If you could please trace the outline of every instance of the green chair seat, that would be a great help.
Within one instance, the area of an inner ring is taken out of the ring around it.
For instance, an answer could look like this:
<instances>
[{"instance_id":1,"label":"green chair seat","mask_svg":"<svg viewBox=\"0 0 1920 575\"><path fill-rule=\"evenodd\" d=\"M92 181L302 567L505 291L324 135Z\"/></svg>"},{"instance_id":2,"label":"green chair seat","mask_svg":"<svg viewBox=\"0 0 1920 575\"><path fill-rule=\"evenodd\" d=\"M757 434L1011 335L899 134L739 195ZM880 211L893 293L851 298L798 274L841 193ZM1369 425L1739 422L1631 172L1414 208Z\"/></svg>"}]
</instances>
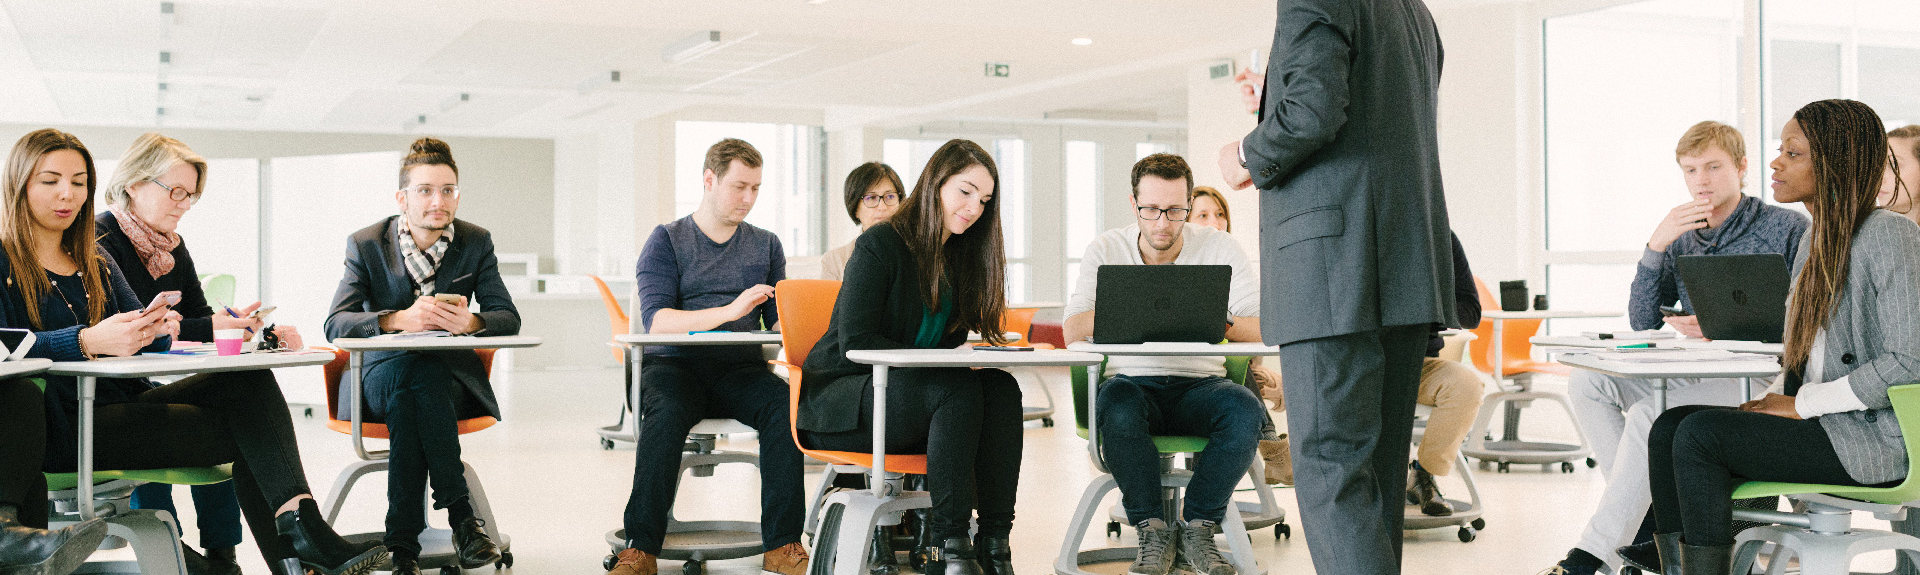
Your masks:
<instances>
[{"instance_id":1,"label":"green chair seat","mask_svg":"<svg viewBox=\"0 0 1920 575\"><path fill-rule=\"evenodd\" d=\"M1880 504L1900 504L1920 500L1920 385L1910 384L1889 388L1889 397L1903 435L1903 440L1908 456L1908 473L1900 484L1885 488L1757 481L1740 484L1731 495L1733 499L1818 493Z\"/></svg>"},{"instance_id":2,"label":"green chair seat","mask_svg":"<svg viewBox=\"0 0 1920 575\"><path fill-rule=\"evenodd\" d=\"M98 470L93 473L96 483L113 480L126 480L177 485L207 485L232 480L232 463L209 467L185 467L139 470ZM69 490L78 486L78 473L45 473L49 491Z\"/></svg>"},{"instance_id":3,"label":"green chair seat","mask_svg":"<svg viewBox=\"0 0 1920 575\"><path fill-rule=\"evenodd\" d=\"M1087 405L1090 374L1088 366L1072 366L1070 370L1070 381L1078 436L1085 440L1088 436L1086 414L1083 406ZM1161 454L1196 453L1203 452L1209 442L1208 438L1191 436L1153 436L1156 449ZM1242 356L1231 356L1226 358L1225 366L1229 380L1245 385L1248 377L1250 358ZM1106 364L1104 360L1100 366L1102 373Z\"/></svg>"},{"instance_id":4,"label":"green chair seat","mask_svg":"<svg viewBox=\"0 0 1920 575\"><path fill-rule=\"evenodd\" d=\"M1157 451L1161 454L1194 453L1203 452L1209 442L1209 438L1190 436L1152 436ZM1089 431L1085 428L1078 428L1077 433L1082 439L1086 439Z\"/></svg>"}]
</instances>

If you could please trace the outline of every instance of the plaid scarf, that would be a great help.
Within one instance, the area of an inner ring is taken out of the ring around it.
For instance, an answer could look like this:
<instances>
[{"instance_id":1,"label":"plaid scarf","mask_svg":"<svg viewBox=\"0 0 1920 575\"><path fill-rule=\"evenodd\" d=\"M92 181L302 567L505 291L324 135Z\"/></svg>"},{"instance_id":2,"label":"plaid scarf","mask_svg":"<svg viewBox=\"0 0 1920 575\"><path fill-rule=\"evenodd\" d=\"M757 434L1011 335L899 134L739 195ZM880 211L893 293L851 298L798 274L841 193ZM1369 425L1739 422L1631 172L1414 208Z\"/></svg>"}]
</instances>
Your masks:
<instances>
[{"instance_id":1,"label":"plaid scarf","mask_svg":"<svg viewBox=\"0 0 1920 575\"><path fill-rule=\"evenodd\" d=\"M108 209L119 223L123 232L129 239L144 267L151 277L157 279L171 272L174 268L176 262L170 251L180 244L180 237L175 233L161 233L133 214L125 206L113 205Z\"/></svg>"},{"instance_id":2,"label":"plaid scarf","mask_svg":"<svg viewBox=\"0 0 1920 575\"><path fill-rule=\"evenodd\" d=\"M434 243L425 250L418 249L405 218L401 216L398 220L398 240L404 263L410 277L417 286L416 295L436 293L434 282L439 264L450 246L453 235L453 226L448 226Z\"/></svg>"}]
</instances>

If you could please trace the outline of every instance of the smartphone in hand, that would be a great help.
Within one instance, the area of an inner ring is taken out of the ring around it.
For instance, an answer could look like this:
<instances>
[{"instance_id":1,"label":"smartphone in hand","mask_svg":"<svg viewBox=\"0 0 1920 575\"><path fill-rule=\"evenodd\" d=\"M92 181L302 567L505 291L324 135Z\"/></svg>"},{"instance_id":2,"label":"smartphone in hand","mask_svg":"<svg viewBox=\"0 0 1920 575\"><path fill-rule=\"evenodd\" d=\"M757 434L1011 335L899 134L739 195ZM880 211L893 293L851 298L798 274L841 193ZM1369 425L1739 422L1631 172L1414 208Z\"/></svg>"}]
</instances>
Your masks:
<instances>
[{"instance_id":1,"label":"smartphone in hand","mask_svg":"<svg viewBox=\"0 0 1920 575\"><path fill-rule=\"evenodd\" d=\"M467 301L465 297L458 294L440 293L432 296L435 300L452 305L465 307L467 305Z\"/></svg>"},{"instance_id":2,"label":"smartphone in hand","mask_svg":"<svg viewBox=\"0 0 1920 575\"><path fill-rule=\"evenodd\" d=\"M1660 310L1663 317L1672 317L1686 315L1684 311L1680 308L1675 306L1660 306Z\"/></svg>"},{"instance_id":3,"label":"smartphone in hand","mask_svg":"<svg viewBox=\"0 0 1920 575\"><path fill-rule=\"evenodd\" d=\"M179 304L182 298L180 291L175 290L173 291L166 291L158 293L142 312L143 314L151 312L159 308L165 307L169 308Z\"/></svg>"}]
</instances>

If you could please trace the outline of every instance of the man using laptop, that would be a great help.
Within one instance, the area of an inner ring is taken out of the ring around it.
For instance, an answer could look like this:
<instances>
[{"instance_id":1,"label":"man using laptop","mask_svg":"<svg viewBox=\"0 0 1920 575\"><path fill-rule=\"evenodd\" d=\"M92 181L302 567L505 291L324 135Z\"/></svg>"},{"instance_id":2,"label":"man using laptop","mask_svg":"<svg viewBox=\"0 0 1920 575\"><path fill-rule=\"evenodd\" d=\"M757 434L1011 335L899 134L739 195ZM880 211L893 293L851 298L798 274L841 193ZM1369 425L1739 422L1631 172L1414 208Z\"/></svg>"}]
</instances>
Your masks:
<instances>
[{"instance_id":1,"label":"man using laptop","mask_svg":"<svg viewBox=\"0 0 1920 575\"><path fill-rule=\"evenodd\" d=\"M1681 138L1674 153L1691 198L1675 208L1657 226L1649 240L1631 286L1628 313L1635 330L1657 329L1663 322L1689 337L1702 337L1684 286L1678 279L1676 260L1681 256L1720 254L1781 254L1791 259L1810 222L1806 216L1743 194L1747 167L1744 140L1738 129L1707 120L1691 127ZM1650 529L1639 529L1651 501L1648 484L1646 438L1655 414L1644 400L1652 394L1650 380L1609 376L1575 368L1569 380L1569 394L1575 414L1601 468L1608 477L1608 489L1578 544L1555 568L1572 575L1588 575L1604 567L1618 567L1617 547L1650 536ZM1667 385L1668 405L1739 405L1738 379L1669 379ZM1681 314L1663 317L1662 306L1678 306Z\"/></svg>"},{"instance_id":2,"label":"man using laptop","mask_svg":"<svg viewBox=\"0 0 1920 575\"><path fill-rule=\"evenodd\" d=\"M1179 556L1185 568L1199 575L1235 575L1235 570L1214 545L1213 530L1223 518L1234 487L1251 463L1265 414L1260 400L1247 388L1226 379L1224 357L1113 357L1105 370L1114 376L1098 388L1096 411L1105 460L1120 488L1129 523L1138 529L1141 549L1129 575L1167 575ZM1133 166L1131 204L1137 220L1133 224L1101 234L1086 249L1077 286L1064 311L1066 340L1081 341L1095 332L1098 269L1103 265L1227 265L1232 269L1227 308L1228 341L1260 341L1258 276L1231 235L1203 226L1187 226L1193 177L1188 164L1177 155L1153 154ZM1158 453L1152 435L1183 435L1209 438L1208 447L1194 468L1181 518L1163 516ZM1146 313L1142 310L1098 309L1099 314ZM1182 286L1166 285L1161 288L1177 294Z\"/></svg>"}]
</instances>

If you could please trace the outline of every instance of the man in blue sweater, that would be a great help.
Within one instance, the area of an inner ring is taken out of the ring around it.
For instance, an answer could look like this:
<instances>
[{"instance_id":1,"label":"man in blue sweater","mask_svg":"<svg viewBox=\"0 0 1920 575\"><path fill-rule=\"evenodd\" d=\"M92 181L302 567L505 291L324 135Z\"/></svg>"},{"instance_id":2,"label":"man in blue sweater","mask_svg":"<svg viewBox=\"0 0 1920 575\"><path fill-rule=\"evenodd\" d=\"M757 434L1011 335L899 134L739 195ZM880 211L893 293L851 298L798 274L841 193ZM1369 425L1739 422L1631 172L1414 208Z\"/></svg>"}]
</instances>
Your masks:
<instances>
[{"instance_id":1,"label":"man in blue sweater","mask_svg":"<svg viewBox=\"0 0 1920 575\"><path fill-rule=\"evenodd\" d=\"M1663 322L1688 337L1701 338L1701 331L1675 267L1678 256L1782 253L1790 262L1810 224L1806 215L1742 194L1747 166L1743 139L1738 129L1708 120L1694 125L1681 137L1675 155L1690 194L1690 200L1672 209L1655 229L1646 246L1631 287L1628 309L1631 325L1636 330L1658 329ZM1650 380L1609 376L1575 368L1568 383L1574 411L1609 484L1578 545L1555 568L1568 575L1589 575L1605 565L1619 566L1615 549L1632 541L1652 500L1648 486L1646 439L1653 418ZM1668 405L1739 405L1738 379L1668 379ZM1661 306L1677 306L1682 314L1663 318ZM1633 563L1657 562L1657 554L1651 559L1627 559ZM1757 396L1765 384L1754 387Z\"/></svg>"}]
</instances>

